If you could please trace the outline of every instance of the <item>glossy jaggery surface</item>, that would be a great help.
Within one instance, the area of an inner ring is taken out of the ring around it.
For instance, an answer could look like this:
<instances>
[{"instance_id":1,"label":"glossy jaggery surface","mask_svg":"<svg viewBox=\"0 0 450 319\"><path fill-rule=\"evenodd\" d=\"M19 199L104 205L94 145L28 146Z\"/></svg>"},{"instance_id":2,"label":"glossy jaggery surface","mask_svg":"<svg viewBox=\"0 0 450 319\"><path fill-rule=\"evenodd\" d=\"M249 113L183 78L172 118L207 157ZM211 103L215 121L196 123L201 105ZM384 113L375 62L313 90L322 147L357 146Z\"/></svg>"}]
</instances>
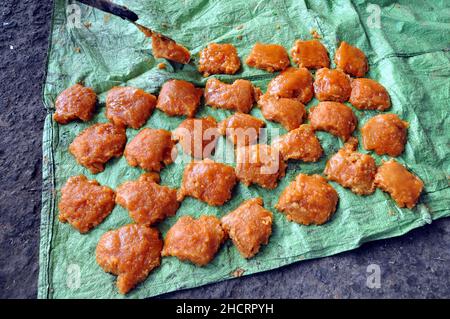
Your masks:
<instances>
[{"instance_id":1,"label":"glossy jaggery surface","mask_svg":"<svg viewBox=\"0 0 450 319\"><path fill-rule=\"evenodd\" d=\"M338 201L338 194L330 184L328 184L326 179L319 175L313 175L299 174L294 181L289 184L281 194L278 203L274 207L286 215L287 219L303 225L308 225L312 224L319 225L323 224L329 220L336 209Z\"/></svg>"},{"instance_id":2,"label":"glossy jaggery surface","mask_svg":"<svg viewBox=\"0 0 450 319\"><path fill-rule=\"evenodd\" d=\"M269 82L266 94L278 97L285 98L294 98L298 100L304 104L308 103L312 98L314 94L313 85L313 78L310 72L305 68L299 68L289 67L274 78Z\"/></svg>"},{"instance_id":3,"label":"glossy jaggery surface","mask_svg":"<svg viewBox=\"0 0 450 319\"><path fill-rule=\"evenodd\" d=\"M300 67L304 67L310 69L328 68L330 64L330 60L328 56L328 52L324 45L318 40L314 39L315 40L308 40L304 41L300 40L296 40L290 52L293 60Z\"/></svg>"},{"instance_id":4,"label":"glossy jaggery surface","mask_svg":"<svg viewBox=\"0 0 450 319\"><path fill-rule=\"evenodd\" d=\"M124 156L130 166L138 166L147 171L154 171L159 172L164 166L173 163L175 156L175 143L172 139L172 136L170 131L159 129L144 128L129 142L125 148Z\"/></svg>"},{"instance_id":5,"label":"glossy jaggery surface","mask_svg":"<svg viewBox=\"0 0 450 319\"><path fill-rule=\"evenodd\" d=\"M103 171L105 163L113 158L122 156L123 151L127 140L125 128L116 126L111 123L99 123L85 129L73 140L69 147L69 151L75 158L80 165L82 165L91 171L91 173L96 174Z\"/></svg>"},{"instance_id":6,"label":"glossy jaggery surface","mask_svg":"<svg viewBox=\"0 0 450 319\"><path fill-rule=\"evenodd\" d=\"M208 159L198 162L189 163L185 168L183 175L181 186L178 192L178 200L182 201L185 196L190 196L207 203L212 206L221 206L232 197L232 190L237 182L236 174L233 167L222 163L218 163Z\"/></svg>"},{"instance_id":7,"label":"glossy jaggery surface","mask_svg":"<svg viewBox=\"0 0 450 319\"><path fill-rule=\"evenodd\" d=\"M356 152L357 144L358 142L356 138L350 138L348 142L335 154L327 162L324 172L328 179L338 183L344 187L348 188L353 192L360 195L365 195L372 194L375 190L374 181L377 168L375 161L371 155Z\"/></svg>"},{"instance_id":8,"label":"glossy jaggery surface","mask_svg":"<svg viewBox=\"0 0 450 319\"><path fill-rule=\"evenodd\" d=\"M319 130L326 131L334 135L340 137L344 142L351 136L357 125L357 118L351 108L344 104L336 102L319 102L317 106L315 106L310 109L309 118L311 127L315 130Z\"/></svg>"},{"instance_id":9,"label":"glossy jaggery surface","mask_svg":"<svg viewBox=\"0 0 450 319\"><path fill-rule=\"evenodd\" d=\"M224 83L219 80L211 77L206 83L204 95L206 104L216 108L219 108L236 111L244 113L249 113L258 97L259 97L259 89L255 88L251 82L247 80L238 79L231 84Z\"/></svg>"},{"instance_id":10,"label":"glossy jaggery surface","mask_svg":"<svg viewBox=\"0 0 450 319\"><path fill-rule=\"evenodd\" d=\"M68 222L81 233L85 233L100 224L111 212L115 205L115 194L113 190L108 187L100 185L96 180L89 180L83 175L70 177L61 190L61 197L58 205L59 211L59 220L64 223Z\"/></svg>"},{"instance_id":11,"label":"glossy jaggery surface","mask_svg":"<svg viewBox=\"0 0 450 319\"><path fill-rule=\"evenodd\" d=\"M200 104L200 101L203 94L203 90L195 87L192 83L183 80L173 79L164 83L160 91L156 107L165 113L170 116L181 116L194 117Z\"/></svg>"},{"instance_id":12,"label":"glossy jaggery surface","mask_svg":"<svg viewBox=\"0 0 450 319\"><path fill-rule=\"evenodd\" d=\"M85 87L79 84L75 84L61 92L56 99L55 104L56 111L53 116L53 119L60 124L66 124L74 120L79 119L86 122L92 118L97 100L96 93L91 88Z\"/></svg>"},{"instance_id":13,"label":"glossy jaggery surface","mask_svg":"<svg viewBox=\"0 0 450 319\"><path fill-rule=\"evenodd\" d=\"M109 121L118 126L126 126L137 129L143 126L151 115L156 105L156 97L153 95L148 93L141 89L132 87L115 87L108 91L106 99L106 115Z\"/></svg>"},{"instance_id":14,"label":"glossy jaggery surface","mask_svg":"<svg viewBox=\"0 0 450 319\"><path fill-rule=\"evenodd\" d=\"M375 186L390 194L399 207L413 208L417 202L423 189L424 184L417 176L408 171L405 167L394 160L391 159L380 166L375 177Z\"/></svg>"},{"instance_id":15,"label":"glossy jaggery surface","mask_svg":"<svg viewBox=\"0 0 450 319\"><path fill-rule=\"evenodd\" d=\"M235 145L240 146L250 145L256 143L261 129L265 126L265 122L251 115L239 112L237 112L222 121L218 125L218 130L221 135L226 135L229 140Z\"/></svg>"},{"instance_id":16,"label":"glossy jaggery surface","mask_svg":"<svg viewBox=\"0 0 450 319\"><path fill-rule=\"evenodd\" d=\"M386 89L379 83L371 79L365 78L358 78L352 80L351 85L352 89L351 94L349 101L352 105L361 110L374 110L383 111L387 109L391 106L390 99L389 95Z\"/></svg>"},{"instance_id":17,"label":"glossy jaggery surface","mask_svg":"<svg viewBox=\"0 0 450 319\"><path fill-rule=\"evenodd\" d=\"M289 131L298 128L303 122L306 116L306 111L305 107L301 102L296 99L290 98L281 98L274 96L269 95L266 93L259 98L258 102L258 106L260 107L262 115L268 120L274 121L280 123L285 129Z\"/></svg>"},{"instance_id":18,"label":"glossy jaggery surface","mask_svg":"<svg viewBox=\"0 0 450 319\"><path fill-rule=\"evenodd\" d=\"M220 220L214 216L208 216L204 215L197 219L190 216L182 216L177 221L169 230L166 235L164 242L164 247L162 253L163 256L172 256L176 257L182 261L189 261L198 266L203 266L209 263L213 258L226 238L226 235L220 224Z\"/></svg>"},{"instance_id":19,"label":"glossy jaggery surface","mask_svg":"<svg viewBox=\"0 0 450 319\"><path fill-rule=\"evenodd\" d=\"M183 64L189 63L190 59L190 53L188 49L172 40L158 34L153 33L152 36L152 50L154 58L164 58Z\"/></svg>"},{"instance_id":20,"label":"glossy jaggery surface","mask_svg":"<svg viewBox=\"0 0 450 319\"><path fill-rule=\"evenodd\" d=\"M322 68L322 69L317 70L315 77L314 86L314 90L316 98L320 101L326 101L347 102L351 94L351 81L348 75L343 72L339 70L335 69Z\"/></svg>"},{"instance_id":21,"label":"glossy jaggery surface","mask_svg":"<svg viewBox=\"0 0 450 319\"><path fill-rule=\"evenodd\" d=\"M279 150L285 160L293 159L297 160L301 160L305 162L315 162L319 160L323 153L323 150L319 140L316 136L311 126L307 124L303 124L298 128L289 132L286 134L281 136L274 141L272 145Z\"/></svg>"},{"instance_id":22,"label":"glossy jaggery surface","mask_svg":"<svg viewBox=\"0 0 450 319\"><path fill-rule=\"evenodd\" d=\"M201 118L190 118L183 121L173 133L173 138L179 141L184 152L197 159L209 158L213 154L219 134L216 121L212 116Z\"/></svg>"},{"instance_id":23,"label":"glossy jaggery surface","mask_svg":"<svg viewBox=\"0 0 450 319\"><path fill-rule=\"evenodd\" d=\"M368 69L368 62L366 57L364 53L359 48L349 45L347 42L343 41L340 45L335 54L335 59L336 67L346 73L355 77L363 77L367 73Z\"/></svg>"},{"instance_id":24,"label":"glossy jaggery surface","mask_svg":"<svg viewBox=\"0 0 450 319\"><path fill-rule=\"evenodd\" d=\"M286 164L279 151L271 146L263 144L254 144L256 145L244 146L237 148L236 153L236 176L242 183L248 186L252 184L256 184L264 188L273 189L277 186L278 180L285 176Z\"/></svg>"},{"instance_id":25,"label":"glossy jaggery surface","mask_svg":"<svg viewBox=\"0 0 450 319\"><path fill-rule=\"evenodd\" d=\"M214 74L235 74L239 70L241 65L240 60L235 47L231 44L225 43L226 44L211 43L199 53L200 57L199 62L198 71L204 75L202 76L208 76Z\"/></svg>"},{"instance_id":26,"label":"glossy jaggery surface","mask_svg":"<svg viewBox=\"0 0 450 319\"><path fill-rule=\"evenodd\" d=\"M221 220L222 226L237 248L241 255L245 258L251 258L259 252L261 245L268 243L272 230L273 214L263 207L263 200L260 198L253 198L242 203L238 208L224 216Z\"/></svg>"},{"instance_id":27,"label":"glossy jaggery surface","mask_svg":"<svg viewBox=\"0 0 450 319\"><path fill-rule=\"evenodd\" d=\"M395 114L380 114L369 119L361 129L361 131L363 146L366 150L374 150L378 155L382 155L386 154L394 157L398 156L403 152L407 139L407 129L409 125L408 122L403 121Z\"/></svg>"},{"instance_id":28,"label":"glossy jaggery surface","mask_svg":"<svg viewBox=\"0 0 450 319\"><path fill-rule=\"evenodd\" d=\"M131 218L138 224L152 225L163 220L167 217L175 215L178 209L180 204L177 200L177 190L164 186L159 185L159 176L154 173L144 173L135 181L128 181L119 186L116 190L116 203L128 210Z\"/></svg>"},{"instance_id":29,"label":"glossy jaggery surface","mask_svg":"<svg viewBox=\"0 0 450 319\"><path fill-rule=\"evenodd\" d=\"M285 48L283 46L275 44L265 44L257 42L253 47L249 55L246 60L246 64L252 67L264 70L270 72L280 71L286 69L290 64L290 60Z\"/></svg>"},{"instance_id":30,"label":"glossy jaggery surface","mask_svg":"<svg viewBox=\"0 0 450 319\"><path fill-rule=\"evenodd\" d=\"M118 229L109 231L102 235L97 245L96 252L96 260L99 266L105 271L118 276L116 284L118 291L122 294L126 294L138 284L146 279L151 271L159 266L161 261L161 254L163 243L158 230L144 225L134 224L129 224Z\"/></svg>"}]
</instances>

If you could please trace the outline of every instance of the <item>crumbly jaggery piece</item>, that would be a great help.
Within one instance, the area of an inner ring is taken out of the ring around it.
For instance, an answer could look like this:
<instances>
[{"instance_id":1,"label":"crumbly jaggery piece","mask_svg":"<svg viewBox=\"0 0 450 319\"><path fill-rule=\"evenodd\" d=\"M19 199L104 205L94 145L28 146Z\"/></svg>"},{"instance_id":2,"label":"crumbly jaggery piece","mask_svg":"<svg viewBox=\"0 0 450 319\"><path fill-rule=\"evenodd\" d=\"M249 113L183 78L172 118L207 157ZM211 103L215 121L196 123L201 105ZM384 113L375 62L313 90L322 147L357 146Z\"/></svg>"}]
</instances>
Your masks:
<instances>
[{"instance_id":1,"label":"crumbly jaggery piece","mask_svg":"<svg viewBox=\"0 0 450 319\"><path fill-rule=\"evenodd\" d=\"M398 156L403 152L407 137L407 129L409 125L408 122L403 121L395 114L381 114L373 117L367 121L365 125L361 128L361 132L363 145L366 150L374 150L378 155L382 155L386 154L394 157Z\"/></svg>"},{"instance_id":2,"label":"crumbly jaggery piece","mask_svg":"<svg viewBox=\"0 0 450 319\"><path fill-rule=\"evenodd\" d=\"M177 200L177 190L164 186L159 185L159 176L154 173L145 173L135 181L128 181L119 186L116 190L116 203L128 210L131 218L138 224L152 225L163 220L168 217L176 214L180 204Z\"/></svg>"},{"instance_id":3,"label":"crumbly jaggery piece","mask_svg":"<svg viewBox=\"0 0 450 319\"><path fill-rule=\"evenodd\" d=\"M391 159L380 166L375 177L375 186L390 194L399 207L413 208L417 202L423 189L424 184L417 176L408 171L405 167L394 160Z\"/></svg>"},{"instance_id":4,"label":"crumbly jaggery piece","mask_svg":"<svg viewBox=\"0 0 450 319\"><path fill-rule=\"evenodd\" d=\"M284 213L288 219L300 224L307 225L313 224L318 225L323 224L329 220L335 211L338 200L338 194L330 184L328 184L326 179L319 175L311 175L299 174L294 181L291 182L282 193L275 208Z\"/></svg>"},{"instance_id":5,"label":"crumbly jaggery piece","mask_svg":"<svg viewBox=\"0 0 450 319\"><path fill-rule=\"evenodd\" d=\"M375 190L374 180L377 169L376 163L372 156L356 152L356 148L358 142L356 138L350 138L348 142L335 154L327 162L324 172L328 179L338 183L344 187L348 188L353 192L360 195L367 195L372 194Z\"/></svg>"},{"instance_id":6,"label":"crumbly jaggery piece","mask_svg":"<svg viewBox=\"0 0 450 319\"><path fill-rule=\"evenodd\" d=\"M296 40L290 52L293 60L300 67L304 67L309 69L313 69L328 68L330 64L330 61L328 56L328 52L324 45L318 40L314 39L315 40L308 40L304 41L300 40Z\"/></svg>"},{"instance_id":7,"label":"crumbly jaggery piece","mask_svg":"<svg viewBox=\"0 0 450 319\"><path fill-rule=\"evenodd\" d=\"M260 107L262 115L268 120L274 121L280 123L287 131L293 130L299 127L303 122L306 116L306 111L305 107L301 102L296 99L290 98L281 98L269 95L266 93L259 98L258 102L258 106Z\"/></svg>"},{"instance_id":8,"label":"crumbly jaggery piece","mask_svg":"<svg viewBox=\"0 0 450 319\"><path fill-rule=\"evenodd\" d=\"M134 129L138 129L143 126L151 115L156 105L156 97L153 95L148 93L141 89L132 87L115 87L108 91L106 99L106 115L109 121L118 126L127 126Z\"/></svg>"},{"instance_id":9,"label":"crumbly jaggery piece","mask_svg":"<svg viewBox=\"0 0 450 319\"><path fill-rule=\"evenodd\" d=\"M301 103L306 104L312 99L314 93L313 86L313 78L310 72L305 68L299 68L289 67L289 68L280 73L279 75L272 79L269 83L266 94L282 98L294 98L300 101Z\"/></svg>"},{"instance_id":10,"label":"crumbly jaggery piece","mask_svg":"<svg viewBox=\"0 0 450 319\"><path fill-rule=\"evenodd\" d=\"M91 173L96 174L103 171L105 163L115 157L120 157L122 154L127 140L125 128L116 126L111 123L99 123L85 129L73 140L69 147L69 151L75 158L80 165L82 165L91 171Z\"/></svg>"},{"instance_id":11,"label":"crumbly jaggery piece","mask_svg":"<svg viewBox=\"0 0 450 319\"><path fill-rule=\"evenodd\" d=\"M161 129L144 128L143 130L139 132L125 148L124 156L130 166L138 166L147 171L154 171L158 172L165 166L171 164L174 160L175 155L174 150L175 143L172 139L171 132Z\"/></svg>"},{"instance_id":12,"label":"crumbly jaggery piece","mask_svg":"<svg viewBox=\"0 0 450 319\"><path fill-rule=\"evenodd\" d=\"M289 132L286 134L281 136L274 141L272 145L279 150L284 159L286 160L290 159L301 160L305 162L315 162L319 160L323 153L323 150L319 140L316 136L311 126L307 124L303 124L298 128Z\"/></svg>"},{"instance_id":13,"label":"crumbly jaggery piece","mask_svg":"<svg viewBox=\"0 0 450 319\"><path fill-rule=\"evenodd\" d=\"M379 83L371 79L363 78L352 79L351 85L352 89L349 101L352 105L361 110L374 110L383 111L387 109L391 106L390 99L389 95L386 89Z\"/></svg>"},{"instance_id":14,"label":"crumbly jaggery piece","mask_svg":"<svg viewBox=\"0 0 450 319\"><path fill-rule=\"evenodd\" d=\"M355 47L348 44L347 42L343 41L340 45L338 49L335 54L335 58L334 58L337 68L355 77L363 77L367 72L369 68L367 59L364 53L359 49Z\"/></svg>"},{"instance_id":15,"label":"crumbly jaggery piece","mask_svg":"<svg viewBox=\"0 0 450 319\"><path fill-rule=\"evenodd\" d=\"M83 175L70 177L61 190L61 198L58 205L59 211L59 220L63 223L68 222L81 233L86 233L99 224L111 213L115 205L114 201L115 197L114 191L108 187L100 185L96 180L89 180Z\"/></svg>"},{"instance_id":16,"label":"crumbly jaggery piece","mask_svg":"<svg viewBox=\"0 0 450 319\"><path fill-rule=\"evenodd\" d=\"M235 74L239 70L241 65L240 60L235 47L231 44L225 43L226 44L211 43L207 47L200 51L200 56L198 69L205 77L214 74Z\"/></svg>"},{"instance_id":17,"label":"crumbly jaggery piece","mask_svg":"<svg viewBox=\"0 0 450 319\"><path fill-rule=\"evenodd\" d=\"M289 57L284 47L280 45L274 44L265 44L257 42L252 49L249 55L246 60L246 64L252 67L264 70L270 72L280 71L286 69L290 64Z\"/></svg>"},{"instance_id":18,"label":"crumbly jaggery piece","mask_svg":"<svg viewBox=\"0 0 450 319\"><path fill-rule=\"evenodd\" d=\"M219 219L214 216L206 216L204 215L197 219L190 216L182 216L177 221L169 230L166 235L164 242L164 247L162 253L163 256L172 256L176 257L182 261L189 261L198 266L203 266L209 263L214 257L222 244L227 237L221 226Z\"/></svg>"},{"instance_id":19,"label":"crumbly jaggery piece","mask_svg":"<svg viewBox=\"0 0 450 319\"><path fill-rule=\"evenodd\" d=\"M236 152L236 175L239 180L246 185L257 184L264 188L273 189L277 186L278 180L284 177L286 166L287 166L278 150L268 145L262 144L256 144L254 145L239 147Z\"/></svg>"},{"instance_id":20,"label":"crumbly jaggery piece","mask_svg":"<svg viewBox=\"0 0 450 319\"><path fill-rule=\"evenodd\" d=\"M263 207L263 200L260 198L253 198L242 203L238 208L224 216L221 220L222 226L237 248L242 256L245 258L251 258L259 252L261 245L268 243L272 230L273 214Z\"/></svg>"},{"instance_id":21,"label":"crumbly jaggery piece","mask_svg":"<svg viewBox=\"0 0 450 319\"><path fill-rule=\"evenodd\" d=\"M152 39L152 50L154 58L163 58L177 62L183 64L188 64L190 60L190 53L188 49L172 40L159 34L153 33L151 37Z\"/></svg>"},{"instance_id":22,"label":"crumbly jaggery piece","mask_svg":"<svg viewBox=\"0 0 450 319\"><path fill-rule=\"evenodd\" d=\"M344 104L336 102L319 102L318 105L311 108L309 115L310 124L314 130L321 130L326 131L334 135L340 137L344 142L351 136L357 125L357 119L352 109Z\"/></svg>"},{"instance_id":23,"label":"crumbly jaggery piece","mask_svg":"<svg viewBox=\"0 0 450 319\"><path fill-rule=\"evenodd\" d=\"M118 276L116 284L118 289L121 294L126 294L139 283L145 280L151 271L160 265L163 244L158 230L144 225L134 224L129 224L118 229L109 231L102 235L96 247L96 260L99 266L105 271Z\"/></svg>"},{"instance_id":24,"label":"crumbly jaggery piece","mask_svg":"<svg viewBox=\"0 0 450 319\"><path fill-rule=\"evenodd\" d=\"M229 140L236 146L244 146L248 145L255 144L262 128L265 127L265 122L257 118L245 113L236 112L218 124L219 133L222 135L226 135Z\"/></svg>"},{"instance_id":25,"label":"crumbly jaggery piece","mask_svg":"<svg viewBox=\"0 0 450 319\"><path fill-rule=\"evenodd\" d=\"M184 152L197 159L210 158L215 148L219 134L216 121L213 117L209 116L204 118L187 119L183 121L173 133L173 138L179 141Z\"/></svg>"},{"instance_id":26,"label":"crumbly jaggery piece","mask_svg":"<svg viewBox=\"0 0 450 319\"><path fill-rule=\"evenodd\" d=\"M314 89L316 98L320 101L326 101L347 102L351 94L351 81L348 75L337 69L333 69L323 68L318 70L317 70L315 79L314 84Z\"/></svg>"},{"instance_id":27,"label":"crumbly jaggery piece","mask_svg":"<svg viewBox=\"0 0 450 319\"><path fill-rule=\"evenodd\" d=\"M204 161L189 163L184 170L181 187L178 192L178 200L182 201L185 196L190 196L207 203L212 206L221 206L232 197L232 190L237 181L236 175L233 167L221 163L217 163L206 158Z\"/></svg>"},{"instance_id":28,"label":"crumbly jaggery piece","mask_svg":"<svg viewBox=\"0 0 450 319\"><path fill-rule=\"evenodd\" d=\"M194 117L200 104L200 101L203 94L203 90L195 87L192 83L182 80L173 79L164 83L160 91L156 107L165 113L170 116L181 116Z\"/></svg>"},{"instance_id":29,"label":"crumbly jaggery piece","mask_svg":"<svg viewBox=\"0 0 450 319\"><path fill-rule=\"evenodd\" d=\"M96 93L91 88L83 86L79 84L75 84L61 92L58 96L55 102L55 106L56 110L53 116L53 119L60 124L66 124L74 120L79 119L85 122L90 120L92 118L97 100Z\"/></svg>"},{"instance_id":30,"label":"crumbly jaggery piece","mask_svg":"<svg viewBox=\"0 0 450 319\"><path fill-rule=\"evenodd\" d=\"M215 78L210 78L206 83L204 95L206 104L216 108L219 108L236 111L244 113L249 113L258 97L260 93L259 89L255 88L250 81L239 79L230 84L225 83Z\"/></svg>"}]
</instances>

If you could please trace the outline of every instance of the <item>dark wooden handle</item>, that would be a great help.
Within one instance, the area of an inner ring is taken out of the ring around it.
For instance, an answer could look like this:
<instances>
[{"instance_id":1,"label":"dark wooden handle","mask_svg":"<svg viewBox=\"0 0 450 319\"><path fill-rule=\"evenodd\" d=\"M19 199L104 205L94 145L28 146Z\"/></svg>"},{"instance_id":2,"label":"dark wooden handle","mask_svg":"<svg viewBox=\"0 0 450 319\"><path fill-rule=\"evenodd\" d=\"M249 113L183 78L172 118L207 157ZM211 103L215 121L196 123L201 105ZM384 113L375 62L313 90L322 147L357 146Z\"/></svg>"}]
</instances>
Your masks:
<instances>
[{"instance_id":1,"label":"dark wooden handle","mask_svg":"<svg viewBox=\"0 0 450 319\"><path fill-rule=\"evenodd\" d=\"M120 5L115 4L110 1L106 0L77 0L80 2L87 5L98 9L108 13L112 14L121 18L127 20L134 22L138 20L138 15L132 11L125 7Z\"/></svg>"}]
</instances>

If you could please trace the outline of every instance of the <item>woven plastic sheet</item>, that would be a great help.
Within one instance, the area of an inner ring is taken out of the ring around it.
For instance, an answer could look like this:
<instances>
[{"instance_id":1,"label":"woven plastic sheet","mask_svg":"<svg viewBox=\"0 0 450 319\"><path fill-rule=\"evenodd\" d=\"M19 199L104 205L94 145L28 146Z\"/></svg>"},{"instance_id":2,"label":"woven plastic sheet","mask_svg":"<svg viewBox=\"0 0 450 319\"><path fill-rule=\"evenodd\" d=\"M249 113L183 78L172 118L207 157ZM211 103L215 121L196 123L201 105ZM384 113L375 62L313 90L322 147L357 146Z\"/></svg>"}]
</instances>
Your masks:
<instances>
[{"instance_id":1,"label":"woven plastic sheet","mask_svg":"<svg viewBox=\"0 0 450 319\"><path fill-rule=\"evenodd\" d=\"M156 66L165 60L152 58L150 41L131 24L121 19L79 4L80 11L67 10L68 1L55 0L47 74L43 95L48 114L45 124L43 140L43 189L40 254L40 271L38 293L40 298L122 298L115 286L116 277L104 272L95 262L95 248L101 235L107 231L132 222L126 210L118 205L104 222L87 234L81 235L70 226L59 222L57 204L62 186L70 176L82 174L114 189L124 181L137 179L143 170L130 167L124 157L109 161L104 172L94 175L74 161L67 148L76 135L94 123L106 122L104 102L106 93L112 86L123 85L136 86L156 95L164 82L172 78L184 79L204 87L206 80L196 71L197 53L210 42L233 43L243 61L255 42L278 43L289 49L296 39L311 39L311 29L319 33L332 58L340 41L344 40L362 49L369 58L370 70L367 76L381 82L390 92L392 107L388 112L396 113L410 124L405 152L397 159L423 180L425 187L419 203L414 209L399 209L389 195L378 190L371 196L358 196L332 182L340 197L337 212L329 223L321 226L303 226L290 222L273 208L281 192L299 173L322 173L327 159L342 146L342 142L327 133L317 132L326 154L316 163L289 162L286 176L275 190L266 190L256 186L247 187L241 184L235 188L232 199L221 207L212 207L192 198L185 199L176 215L157 225L163 235L180 216L210 214L220 217L237 207L243 200L259 196L264 199L265 207L274 212L274 227L270 241L254 259L244 260L229 240L209 265L200 268L172 257L163 259L161 266L125 297L141 298L228 279L239 273L246 275L271 269L306 259L322 257L353 249L368 241L401 235L412 229L450 215L450 153L449 149L450 131L449 103L450 99L450 10L447 1L407 1L393 4L382 0L377 6L364 1L303 1L295 0L257 1L245 0L223 1L143 1L118 1L138 13L141 23L173 38L189 48L194 56L194 62L183 67L169 65L163 71ZM51 119L56 96L64 89L80 81L93 88L99 95L99 108L94 118L88 123L74 122L67 125L58 125ZM244 66L237 75L217 77L228 82L238 78L249 79L264 91L273 74ZM162 184L178 188L187 157L180 151L180 160L161 171ZM184 118L168 117L157 109L145 126L174 130ZM212 115L219 121L232 113L202 105L198 116ZM216 161L225 161L232 151L221 137L215 155ZM359 127L378 112L354 110L359 122ZM266 121L269 130L286 133L279 124ZM137 130L127 129L128 140L137 134ZM262 119L259 109L253 108L251 114ZM73 12L81 14L79 22L73 16ZM314 99L308 104L308 108L317 103ZM374 156L379 164L384 157Z\"/></svg>"}]
</instances>

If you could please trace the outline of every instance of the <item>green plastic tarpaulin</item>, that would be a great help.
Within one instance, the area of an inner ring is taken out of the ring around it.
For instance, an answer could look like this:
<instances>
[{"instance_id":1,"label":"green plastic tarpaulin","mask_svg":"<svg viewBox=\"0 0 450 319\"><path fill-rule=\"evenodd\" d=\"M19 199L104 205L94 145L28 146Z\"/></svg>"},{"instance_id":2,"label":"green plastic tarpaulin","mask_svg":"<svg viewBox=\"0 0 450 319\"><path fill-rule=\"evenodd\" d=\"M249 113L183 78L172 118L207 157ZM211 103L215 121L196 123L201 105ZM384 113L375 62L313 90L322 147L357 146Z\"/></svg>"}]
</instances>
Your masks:
<instances>
[{"instance_id":1,"label":"green plastic tarpaulin","mask_svg":"<svg viewBox=\"0 0 450 319\"><path fill-rule=\"evenodd\" d=\"M327 159L343 145L339 139L325 132L316 132L326 153L318 163L289 162L286 176L274 191L240 184L235 188L233 198L222 207L213 207L192 198L185 199L176 215L157 225L163 236L180 216L210 214L220 217L237 207L243 200L259 196L264 199L265 207L274 212L274 227L270 241L255 258L244 260L230 241L222 247L214 260L204 268L172 258L163 258L161 266L152 272L147 279L128 294L125 298L142 298L228 279L242 273L248 275L307 259L322 257L353 249L368 241L397 236L450 214L450 153L449 149L450 135L450 9L448 1L388 1L242 0L225 1L181 0L151 0L117 1L138 13L142 24L167 35L189 48L194 57L192 64L181 67L169 64L164 71L156 66L165 60L152 57L150 38L146 38L131 23L77 3L55 0L46 78L43 94L44 104L48 112L43 135L43 188L41 222L40 267L38 294L39 298L122 298L115 286L116 277L103 271L95 262L95 249L100 236L107 231L132 222L126 210L117 205L108 218L88 234L80 234L69 225L59 223L57 205L62 185L70 176L82 174L114 189L124 181L137 179L143 171L129 166L124 157L109 162L104 172L94 175L76 162L67 149L76 135L94 123L106 122L104 103L106 92L114 86L129 85L157 94L163 83L172 78L184 79L203 87L206 80L197 71L198 52L210 42L233 43L243 61L255 42L278 43L289 49L296 39L311 39L311 30L317 30L332 59L338 45L343 40L362 49L368 57L370 70L367 76L380 82L388 89L392 103L391 111L410 123L405 151L397 160L424 180L425 188L417 206L411 210L398 208L389 195L378 190L371 196L359 196L335 183L331 183L340 195L337 211L331 221L321 226L303 226L290 222L273 208L281 192L299 173L321 174ZM93 119L88 123L74 122L67 125L57 125L51 118L56 97L61 91L78 82L93 87L99 96L99 108ZM245 66L235 75L216 76L227 83L239 78L249 79L264 91L274 74ZM186 159L161 170L162 185L179 188ZM174 130L184 118L168 116L156 109L145 126ZM202 105L198 116L212 115L219 121L232 113ZM231 150L225 147L225 138L221 137L215 155L216 161L223 161ZM359 127L378 112L354 110L359 122ZM268 130L285 132L279 124L267 121ZM129 141L139 130L127 129ZM254 108L250 114L262 118L259 108ZM80 7L66 9L70 3ZM383 158L373 154L379 164ZM314 99L308 104L308 108L317 103ZM79 21L72 14L80 13ZM354 134L360 138L359 130Z\"/></svg>"}]
</instances>

